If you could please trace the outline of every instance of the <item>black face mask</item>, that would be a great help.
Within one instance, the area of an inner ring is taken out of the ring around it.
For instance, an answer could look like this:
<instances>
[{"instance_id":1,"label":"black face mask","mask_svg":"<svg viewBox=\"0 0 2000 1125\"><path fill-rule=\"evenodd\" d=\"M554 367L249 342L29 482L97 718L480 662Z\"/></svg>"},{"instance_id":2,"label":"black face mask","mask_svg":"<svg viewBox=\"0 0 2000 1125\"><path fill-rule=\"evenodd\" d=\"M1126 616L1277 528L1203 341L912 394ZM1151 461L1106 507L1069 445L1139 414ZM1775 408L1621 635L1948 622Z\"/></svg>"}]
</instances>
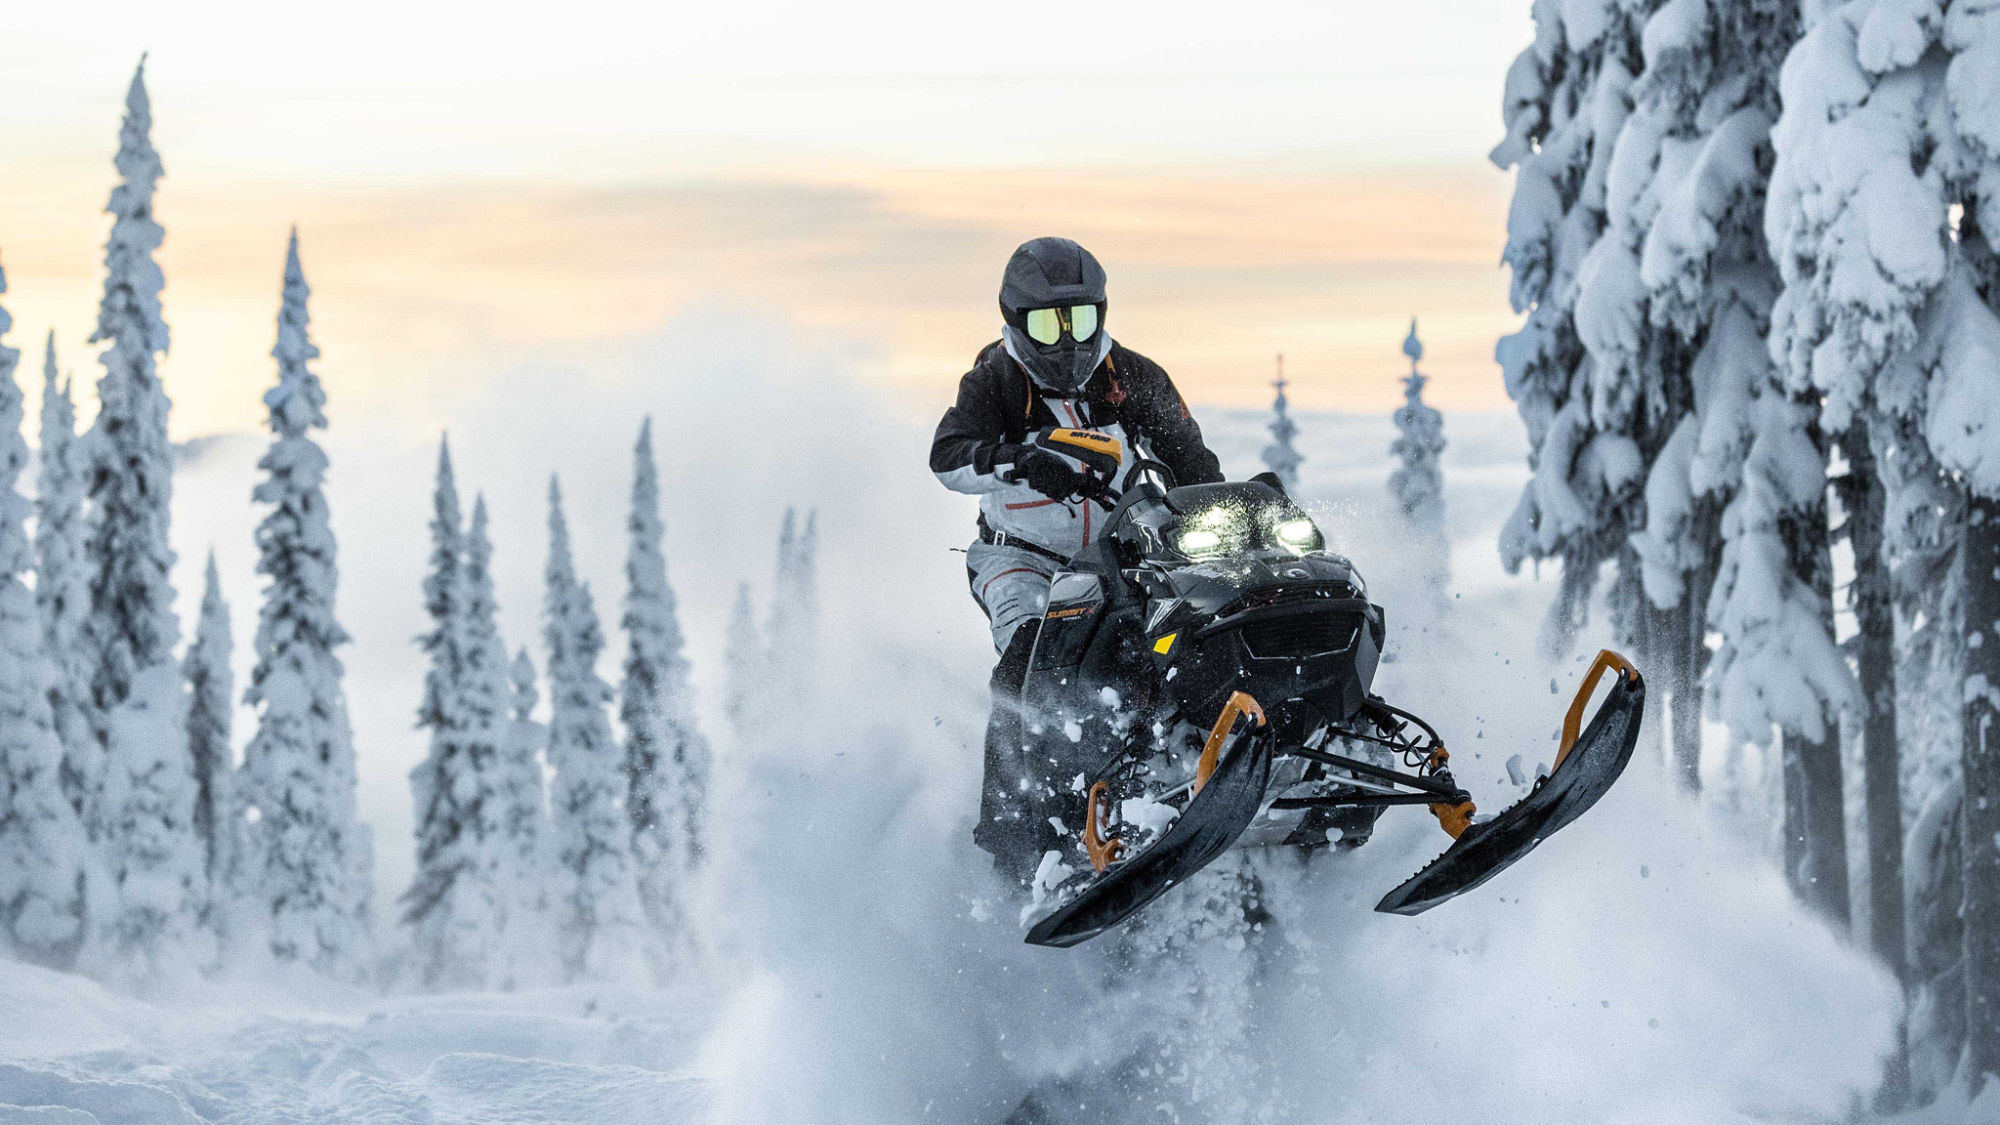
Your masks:
<instances>
[{"instance_id":1,"label":"black face mask","mask_svg":"<svg viewBox=\"0 0 2000 1125\"><path fill-rule=\"evenodd\" d=\"M1106 304L1104 271L1093 256L1073 241L1059 238L1039 238L1023 244L1008 261L1000 294L1001 313L1011 330L1010 351L1045 389L1072 394L1089 382L1101 358Z\"/></svg>"}]
</instances>

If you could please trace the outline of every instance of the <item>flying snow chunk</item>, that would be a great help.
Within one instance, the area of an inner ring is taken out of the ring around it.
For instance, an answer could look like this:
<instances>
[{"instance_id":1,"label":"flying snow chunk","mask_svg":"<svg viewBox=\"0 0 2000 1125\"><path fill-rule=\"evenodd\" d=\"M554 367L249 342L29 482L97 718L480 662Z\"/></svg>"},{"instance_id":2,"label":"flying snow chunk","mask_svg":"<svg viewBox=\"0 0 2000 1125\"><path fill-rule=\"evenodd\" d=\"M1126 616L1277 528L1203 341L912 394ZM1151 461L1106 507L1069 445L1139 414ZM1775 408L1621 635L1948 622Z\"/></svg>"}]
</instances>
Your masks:
<instances>
[{"instance_id":1,"label":"flying snow chunk","mask_svg":"<svg viewBox=\"0 0 2000 1125\"><path fill-rule=\"evenodd\" d=\"M1179 810L1171 805L1142 796L1123 800L1120 805L1120 813L1123 820L1139 829L1142 833L1153 834L1165 831L1179 815Z\"/></svg>"},{"instance_id":2,"label":"flying snow chunk","mask_svg":"<svg viewBox=\"0 0 2000 1125\"><path fill-rule=\"evenodd\" d=\"M1031 900L1022 907L1019 917L1019 924L1026 927L1049 906L1058 890L1076 870L1062 861L1060 851L1052 849L1044 853L1031 884Z\"/></svg>"}]
</instances>

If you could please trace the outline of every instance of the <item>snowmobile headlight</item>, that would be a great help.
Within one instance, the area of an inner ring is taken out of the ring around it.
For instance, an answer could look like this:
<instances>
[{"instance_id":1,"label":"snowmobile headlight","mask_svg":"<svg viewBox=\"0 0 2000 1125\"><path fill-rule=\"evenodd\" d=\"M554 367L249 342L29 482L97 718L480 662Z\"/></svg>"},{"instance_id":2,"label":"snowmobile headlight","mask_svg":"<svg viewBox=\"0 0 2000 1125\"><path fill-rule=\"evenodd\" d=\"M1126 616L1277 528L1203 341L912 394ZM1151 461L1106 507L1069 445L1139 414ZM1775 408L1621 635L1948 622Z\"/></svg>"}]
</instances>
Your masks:
<instances>
[{"instance_id":1,"label":"snowmobile headlight","mask_svg":"<svg viewBox=\"0 0 2000 1125\"><path fill-rule=\"evenodd\" d=\"M1210 558L1242 549L1251 537L1252 526L1246 513L1238 507L1219 503L1188 518L1174 537L1174 546L1182 554L1192 559Z\"/></svg>"},{"instance_id":2,"label":"snowmobile headlight","mask_svg":"<svg viewBox=\"0 0 2000 1125\"><path fill-rule=\"evenodd\" d=\"M1319 530L1310 518L1296 517L1279 521L1274 528L1275 537L1282 546L1295 552L1305 553L1319 548L1323 543Z\"/></svg>"},{"instance_id":3,"label":"snowmobile headlight","mask_svg":"<svg viewBox=\"0 0 2000 1125\"><path fill-rule=\"evenodd\" d=\"M1219 531L1198 527L1185 530L1177 538L1176 547L1181 553L1190 557L1199 557L1216 551L1221 547L1222 539Z\"/></svg>"}]
</instances>

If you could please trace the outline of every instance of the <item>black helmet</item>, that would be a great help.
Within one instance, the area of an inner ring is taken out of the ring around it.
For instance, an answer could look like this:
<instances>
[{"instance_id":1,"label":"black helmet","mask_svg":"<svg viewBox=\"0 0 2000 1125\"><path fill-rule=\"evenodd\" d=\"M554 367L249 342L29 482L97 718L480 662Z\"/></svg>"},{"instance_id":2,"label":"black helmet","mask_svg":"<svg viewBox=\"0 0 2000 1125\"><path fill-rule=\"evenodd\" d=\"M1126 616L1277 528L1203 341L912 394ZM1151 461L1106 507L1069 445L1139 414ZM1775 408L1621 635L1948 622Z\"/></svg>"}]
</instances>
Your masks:
<instances>
[{"instance_id":1,"label":"black helmet","mask_svg":"<svg viewBox=\"0 0 2000 1125\"><path fill-rule=\"evenodd\" d=\"M1004 273L999 302L1007 328L1007 349L1045 389L1066 395L1081 389L1089 380L1109 348L1103 325L1106 302L1106 274L1091 253L1069 239L1044 236L1022 244L1012 255Z\"/></svg>"}]
</instances>

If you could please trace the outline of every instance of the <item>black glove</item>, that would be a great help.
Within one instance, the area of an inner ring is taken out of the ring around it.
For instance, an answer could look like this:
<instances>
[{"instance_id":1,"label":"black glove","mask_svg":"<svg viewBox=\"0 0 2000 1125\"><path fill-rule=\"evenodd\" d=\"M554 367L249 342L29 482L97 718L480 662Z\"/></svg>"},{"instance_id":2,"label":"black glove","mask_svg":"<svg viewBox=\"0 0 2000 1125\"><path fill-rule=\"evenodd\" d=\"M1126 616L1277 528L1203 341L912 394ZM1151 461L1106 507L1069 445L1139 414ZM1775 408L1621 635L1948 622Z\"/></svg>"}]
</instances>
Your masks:
<instances>
[{"instance_id":1,"label":"black glove","mask_svg":"<svg viewBox=\"0 0 2000 1125\"><path fill-rule=\"evenodd\" d=\"M1063 458L1046 450L1031 446L1022 448L1014 463L1012 476L1015 481L1024 483L1043 495L1056 500L1066 500L1080 493L1087 483L1085 475Z\"/></svg>"}]
</instances>

